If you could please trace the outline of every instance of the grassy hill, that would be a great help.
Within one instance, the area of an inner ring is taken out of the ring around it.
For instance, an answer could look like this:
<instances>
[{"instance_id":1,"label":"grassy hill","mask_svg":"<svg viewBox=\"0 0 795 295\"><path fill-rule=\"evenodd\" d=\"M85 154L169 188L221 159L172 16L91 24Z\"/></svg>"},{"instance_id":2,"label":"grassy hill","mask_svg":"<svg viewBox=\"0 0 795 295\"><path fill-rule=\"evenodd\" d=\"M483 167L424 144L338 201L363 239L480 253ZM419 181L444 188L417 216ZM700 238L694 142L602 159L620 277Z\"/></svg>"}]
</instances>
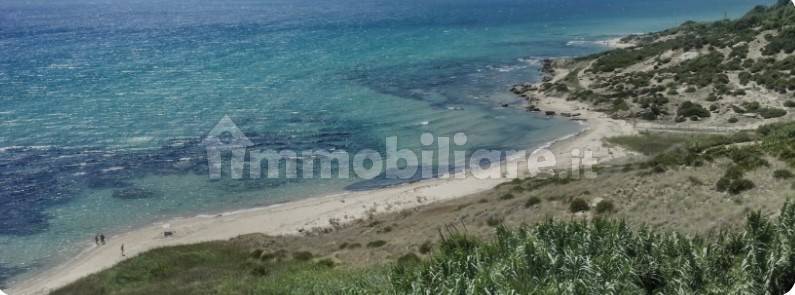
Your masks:
<instances>
[{"instance_id":1,"label":"grassy hill","mask_svg":"<svg viewBox=\"0 0 795 295\"><path fill-rule=\"evenodd\" d=\"M238 241L208 243L155 250L124 262L110 270L89 277L52 294L665 294L784 294L795 282L795 206L786 204L774 221L757 212L750 214L743 230L720 232L706 237L685 235L646 228L633 229L627 223L597 219L592 222L556 222L551 220L537 225L510 229L498 227L494 241L484 242L461 231L448 231L430 259L423 261L415 255L405 255L392 265L352 269L336 266L330 260L313 260L310 254L266 253L250 250Z\"/></svg>"},{"instance_id":2,"label":"grassy hill","mask_svg":"<svg viewBox=\"0 0 795 295\"><path fill-rule=\"evenodd\" d=\"M633 118L666 123L685 123L716 126L739 123L751 123L790 115L795 107L795 17L795 7L787 0L777 5L772 7L758 6L738 20L726 20L708 23L687 22L676 28L660 32L626 37L622 41L633 46L575 59L556 62L550 74L557 74L554 80L535 86L518 86L513 91L535 100L540 95L587 102L596 108L620 118Z\"/></svg>"}]
</instances>

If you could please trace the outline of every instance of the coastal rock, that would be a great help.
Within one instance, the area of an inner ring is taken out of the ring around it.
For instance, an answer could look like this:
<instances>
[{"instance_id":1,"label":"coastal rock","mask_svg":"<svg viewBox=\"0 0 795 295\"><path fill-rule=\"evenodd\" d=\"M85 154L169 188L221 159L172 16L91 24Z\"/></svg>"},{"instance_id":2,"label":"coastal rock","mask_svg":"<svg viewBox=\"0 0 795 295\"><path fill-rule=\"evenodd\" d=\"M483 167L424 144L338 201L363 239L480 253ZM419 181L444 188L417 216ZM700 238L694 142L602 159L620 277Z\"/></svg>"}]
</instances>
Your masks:
<instances>
[{"instance_id":1,"label":"coastal rock","mask_svg":"<svg viewBox=\"0 0 795 295\"><path fill-rule=\"evenodd\" d=\"M510 91L515 94L521 95L529 91L533 91L537 89L533 84L525 82L526 83L518 84L513 86Z\"/></svg>"},{"instance_id":2,"label":"coastal rock","mask_svg":"<svg viewBox=\"0 0 795 295\"><path fill-rule=\"evenodd\" d=\"M124 188L126 189L117 190L113 191L112 196L115 198L127 200L146 199L153 198L161 195L157 192L141 188Z\"/></svg>"}]
</instances>

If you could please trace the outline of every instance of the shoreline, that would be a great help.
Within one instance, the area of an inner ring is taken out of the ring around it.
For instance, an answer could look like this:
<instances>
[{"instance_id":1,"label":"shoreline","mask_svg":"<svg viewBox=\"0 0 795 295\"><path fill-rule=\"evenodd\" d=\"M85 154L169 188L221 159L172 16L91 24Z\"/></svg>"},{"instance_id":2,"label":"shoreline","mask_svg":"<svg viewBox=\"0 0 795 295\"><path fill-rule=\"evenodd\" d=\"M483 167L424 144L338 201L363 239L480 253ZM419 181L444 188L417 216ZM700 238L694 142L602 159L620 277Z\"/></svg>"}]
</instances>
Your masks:
<instances>
[{"instance_id":1,"label":"shoreline","mask_svg":"<svg viewBox=\"0 0 795 295\"><path fill-rule=\"evenodd\" d=\"M126 259L155 248L229 239L245 234L260 233L271 235L294 235L321 228L345 224L376 214L395 212L453 199L492 189L498 185L513 180L506 177L498 179L480 179L470 176L464 179L448 178L437 178L367 191L345 192L259 207L224 212L217 214L200 214L190 217L178 217L140 227L109 237L107 245L88 247L72 258L58 265L11 284L8 290L13 294L45 294L86 276L106 269ZM611 161L627 155L623 152L604 146L602 138L626 134L627 128L616 128L621 122L608 118L603 114L580 109L586 127L579 132L561 137L539 147L526 150L531 153L546 146L558 157L557 167L568 167L572 149L591 149L600 162ZM580 108L562 100L544 99L549 101L545 108L566 111ZM127 253L126 258L119 255L122 243ZM165 238L163 231L174 231L174 236Z\"/></svg>"},{"instance_id":2,"label":"shoreline","mask_svg":"<svg viewBox=\"0 0 795 295\"><path fill-rule=\"evenodd\" d=\"M109 237L106 246L89 246L73 257L59 264L10 283L8 290L12 294L46 294L91 274L101 271L129 258L156 248L230 239L244 234L261 233L274 236L283 235L297 235L313 230L347 224L374 214L392 213L453 199L489 190L513 179L508 177L496 179L479 179L470 175L463 179L449 177L428 179L370 190L341 192L258 207L238 209L214 214L208 213L175 217L131 229ZM534 100L534 105L546 111L581 113L575 120L585 127L580 131L557 138L538 147L526 149L527 155L543 149L549 150L556 155L558 169L571 167L572 149L591 150L600 164L631 156L626 150L605 145L602 139L614 136L637 134L637 129L625 121L613 119L602 113L590 110L587 105L548 96L539 93ZM621 42L622 37L605 40L607 47L616 48L635 45ZM128 256L122 257L119 250L123 244ZM558 73L552 81L563 78L566 73ZM174 231L174 236L164 237L164 231ZM502 165L490 169L500 169Z\"/></svg>"}]
</instances>

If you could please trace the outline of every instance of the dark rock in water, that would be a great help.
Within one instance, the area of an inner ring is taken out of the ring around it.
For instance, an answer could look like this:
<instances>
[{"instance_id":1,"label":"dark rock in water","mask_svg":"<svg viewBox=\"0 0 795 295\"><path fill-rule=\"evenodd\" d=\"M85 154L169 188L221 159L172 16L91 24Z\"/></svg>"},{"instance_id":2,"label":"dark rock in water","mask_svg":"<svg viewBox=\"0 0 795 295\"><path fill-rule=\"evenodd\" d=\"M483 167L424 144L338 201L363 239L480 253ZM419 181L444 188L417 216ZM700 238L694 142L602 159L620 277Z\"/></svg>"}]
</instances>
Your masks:
<instances>
[{"instance_id":1,"label":"dark rock in water","mask_svg":"<svg viewBox=\"0 0 795 295\"><path fill-rule=\"evenodd\" d=\"M554 75L555 71L554 70L553 62L555 62L551 59L544 59L542 62L542 66L541 71L546 74Z\"/></svg>"},{"instance_id":2,"label":"dark rock in water","mask_svg":"<svg viewBox=\"0 0 795 295\"><path fill-rule=\"evenodd\" d=\"M546 110L545 115L549 116L553 116L557 113L556 112L552 111L547 111Z\"/></svg>"},{"instance_id":3,"label":"dark rock in water","mask_svg":"<svg viewBox=\"0 0 795 295\"><path fill-rule=\"evenodd\" d=\"M4 207L0 208L0 235L15 235L20 236L34 234L45 230L49 227L48 219L43 213L40 208L32 204L23 204L30 207L22 208L14 208ZM42 200L34 200L37 201L44 201Z\"/></svg>"},{"instance_id":4,"label":"dark rock in water","mask_svg":"<svg viewBox=\"0 0 795 295\"><path fill-rule=\"evenodd\" d=\"M530 112L540 112L541 110L541 109L533 105L531 105L527 107L527 110Z\"/></svg>"},{"instance_id":5,"label":"dark rock in water","mask_svg":"<svg viewBox=\"0 0 795 295\"><path fill-rule=\"evenodd\" d=\"M126 188L119 190L113 191L112 197L116 198L128 200L143 199L153 198L161 195L157 192L141 188Z\"/></svg>"},{"instance_id":6,"label":"dark rock in water","mask_svg":"<svg viewBox=\"0 0 795 295\"><path fill-rule=\"evenodd\" d=\"M119 178L110 176L98 176L94 177L90 177L86 182L86 185L90 188L118 188L129 187L131 184Z\"/></svg>"},{"instance_id":7,"label":"dark rock in water","mask_svg":"<svg viewBox=\"0 0 795 295\"><path fill-rule=\"evenodd\" d=\"M535 90L535 87L528 83L524 83L522 84L516 85L511 88L511 92L512 92L516 94L521 94L528 91L533 90Z\"/></svg>"},{"instance_id":8,"label":"dark rock in water","mask_svg":"<svg viewBox=\"0 0 795 295\"><path fill-rule=\"evenodd\" d=\"M6 265L2 264L0 264L0 289L4 289L8 287L6 284L7 280L14 276L15 275L21 273L23 270L19 268L10 267Z\"/></svg>"},{"instance_id":9,"label":"dark rock in water","mask_svg":"<svg viewBox=\"0 0 795 295\"><path fill-rule=\"evenodd\" d=\"M54 176L46 171L40 171L28 174L24 173L14 173L8 174L0 173L0 235L28 235L46 230L48 226L48 219L42 210L45 203L60 203L65 199L62 187Z\"/></svg>"},{"instance_id":10,"label":"dark rock in water","mask_svg":"<svg viewBox=\"0 0 795 295\"><path fill-rule=\"evenodd\" d=\"M504 109L505 108L510 107L508 106L510 105L506 103L501 105Z\"/></svg>"},{"instance_id":11,"label":"dark rock in water","mask_svg":"<svg viewBox=\"0 0 795 295\"><path fill-rule=\"evenodd\" d=\"M191 170L192 172L193 173L197 175L205 175L209 177L209 168L207 163L205 162L203 163L197 163L199 164L193 166Z\"/></svg>"}]
</instances>

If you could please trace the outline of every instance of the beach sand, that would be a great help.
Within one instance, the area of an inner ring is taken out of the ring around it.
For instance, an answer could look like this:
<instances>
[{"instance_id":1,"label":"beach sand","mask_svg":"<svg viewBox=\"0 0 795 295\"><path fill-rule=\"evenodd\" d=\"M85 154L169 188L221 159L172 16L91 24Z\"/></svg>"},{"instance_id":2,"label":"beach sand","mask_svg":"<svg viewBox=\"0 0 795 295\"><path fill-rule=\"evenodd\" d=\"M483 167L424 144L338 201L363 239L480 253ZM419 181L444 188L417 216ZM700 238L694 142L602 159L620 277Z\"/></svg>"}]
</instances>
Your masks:
<instances>
[{"instance_id":1,"label":"beach sand","mask_svg":"<svg viewBox=\"0 0 795 295\"><path fill-rule=\"evenodd\" d=\"M487 179L468 177L463 179L433 179L369 191L351 192L317 198L305 199L272 206L237 211L214 215L203 215L160 222L124 233L109 237L106 246L92 246L64 263L12 285L8 292L12 294L44 294L91 274L108 268L123 260L152 249L160 247L230 239L243 234L260 233L271 235L291 235L340 223L348 223L375 214L399 211L490 190L511 178ZM613 136L635 134L635 130L631 124L624 121L611 119L604 114L589 110L585 105L556 98L544 97L535 103L540 109L581 114L576 118L585 124L586 128L577 134L555 141L547 148L557 156L557 167L564 170L571 166L571 150L591 150L600 163L616 160L628 156L625 150L605 145L602 139ZM122 258L120 249L123 244L127 255ZM175 234L170 237L164 237L165 230Z\"/></svg>"}]
</instances>

